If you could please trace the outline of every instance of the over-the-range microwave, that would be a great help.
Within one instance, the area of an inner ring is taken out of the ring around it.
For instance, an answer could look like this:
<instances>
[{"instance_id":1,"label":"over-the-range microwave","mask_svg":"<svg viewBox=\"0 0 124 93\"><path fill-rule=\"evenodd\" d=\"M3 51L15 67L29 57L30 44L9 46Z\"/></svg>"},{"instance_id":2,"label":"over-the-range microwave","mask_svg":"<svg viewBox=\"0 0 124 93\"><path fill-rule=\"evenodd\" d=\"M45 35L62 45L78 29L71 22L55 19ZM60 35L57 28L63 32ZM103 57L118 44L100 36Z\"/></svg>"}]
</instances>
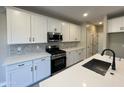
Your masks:
<instances>
[{"instance_id":1,"label":"over-the-range microwave","mask_svg":"<svg viewBox=\"0 0 124 93\"><path fill-rule=\"evenodd\" d=\"M48 42L61 42L63 39L62 33L54 32L47 32L47 38Z\"/></svg>"}]
</instances>

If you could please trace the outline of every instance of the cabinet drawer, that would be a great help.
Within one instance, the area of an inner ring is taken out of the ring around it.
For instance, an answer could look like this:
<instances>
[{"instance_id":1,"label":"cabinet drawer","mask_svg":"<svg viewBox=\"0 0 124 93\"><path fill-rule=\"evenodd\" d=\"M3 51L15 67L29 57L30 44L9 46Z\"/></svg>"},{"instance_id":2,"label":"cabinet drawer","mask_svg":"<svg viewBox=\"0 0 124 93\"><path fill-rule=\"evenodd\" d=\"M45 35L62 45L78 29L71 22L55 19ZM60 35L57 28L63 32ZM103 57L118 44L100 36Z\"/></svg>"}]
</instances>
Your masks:
<instances>
[{"instance_id":1,"label":"cabinet drawer","mask_svg":"<svg viewBox=\"0 0 124 93\"><path fill-rule=\"evenodd\" d=\"M48 57L43 57L35 60L45 61L50 60L50 59L49 55Z\"/></svg>"},{"instance_id":2,"label":"cabinet drawer","mask_svg":"<svg viewBox=\"0 0 124 93\"><path fill-rule=\"evenodd\" d=\"M8 71L16 69L20 69L20 68L32 65L32 61L24 61L26 62L22 62L15 64L14 64L7 66L7 69Z\"/></svg>"}]
</instances>

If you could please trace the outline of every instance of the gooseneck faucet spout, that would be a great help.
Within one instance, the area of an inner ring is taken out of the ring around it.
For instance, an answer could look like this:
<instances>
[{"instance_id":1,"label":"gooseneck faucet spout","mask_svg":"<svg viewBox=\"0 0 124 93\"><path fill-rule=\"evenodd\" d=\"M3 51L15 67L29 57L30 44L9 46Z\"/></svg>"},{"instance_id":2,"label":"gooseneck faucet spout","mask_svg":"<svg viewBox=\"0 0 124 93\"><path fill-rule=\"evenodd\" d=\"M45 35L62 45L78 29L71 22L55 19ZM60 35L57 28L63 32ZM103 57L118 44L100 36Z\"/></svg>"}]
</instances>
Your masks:
<instances>
[{"instance_id":1,"label":"gooseneck faucet spout","mask_svg":"<svg viewBox=\"0 0 124 93\"><path fill-rule=\"evenodd\" d=\"M103 50L104 51L100 54L103 56L105 51L111 51L113 55L113 61L112 66L112 70L116 70L115 57L115 52L113 50L109 49L107 49Z\"/></svg>"}]
</instances>

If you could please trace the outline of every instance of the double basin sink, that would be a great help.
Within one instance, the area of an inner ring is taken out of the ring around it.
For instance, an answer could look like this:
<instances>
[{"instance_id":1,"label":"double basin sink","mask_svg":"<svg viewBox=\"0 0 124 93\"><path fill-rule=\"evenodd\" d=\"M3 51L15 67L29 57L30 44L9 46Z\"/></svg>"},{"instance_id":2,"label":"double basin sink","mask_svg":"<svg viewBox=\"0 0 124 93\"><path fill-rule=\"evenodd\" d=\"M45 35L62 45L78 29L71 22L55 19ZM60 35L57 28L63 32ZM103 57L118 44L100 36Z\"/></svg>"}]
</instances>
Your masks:
<instances>
[{"instance_id":1,"label":"double basin sink","mask_svg":"<svg viewBox=\"0 0 124 93\"><path fill-rule=\"evenodd\" d=\"M105 75L111 64L112 63L110 63L96 59L93 59L83 65L82 66L97 73L101 75L105 76Z\"/></svg>"}]
</instances>

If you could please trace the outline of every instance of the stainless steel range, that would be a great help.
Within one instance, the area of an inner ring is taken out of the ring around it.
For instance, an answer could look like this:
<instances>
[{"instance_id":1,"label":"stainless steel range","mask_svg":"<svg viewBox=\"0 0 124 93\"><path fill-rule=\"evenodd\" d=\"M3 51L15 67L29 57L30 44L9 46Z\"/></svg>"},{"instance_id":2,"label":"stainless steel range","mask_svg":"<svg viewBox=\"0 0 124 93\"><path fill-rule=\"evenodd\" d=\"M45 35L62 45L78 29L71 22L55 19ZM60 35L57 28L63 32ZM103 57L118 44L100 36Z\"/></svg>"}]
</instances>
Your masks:
<instances>
[{"instance_id":1,"label":"stainless steel range","mask_svg":"<svg viewBox=\"0 0 124 93\"><path fill-rule=\"evenodd\" d=\"M52 74L61 70L65 68L66 66L66 52L64 50L60 50L58 46L47 46L46 49L47 52L51 54L51 72Z\"/></svg>"}]
</instances>

